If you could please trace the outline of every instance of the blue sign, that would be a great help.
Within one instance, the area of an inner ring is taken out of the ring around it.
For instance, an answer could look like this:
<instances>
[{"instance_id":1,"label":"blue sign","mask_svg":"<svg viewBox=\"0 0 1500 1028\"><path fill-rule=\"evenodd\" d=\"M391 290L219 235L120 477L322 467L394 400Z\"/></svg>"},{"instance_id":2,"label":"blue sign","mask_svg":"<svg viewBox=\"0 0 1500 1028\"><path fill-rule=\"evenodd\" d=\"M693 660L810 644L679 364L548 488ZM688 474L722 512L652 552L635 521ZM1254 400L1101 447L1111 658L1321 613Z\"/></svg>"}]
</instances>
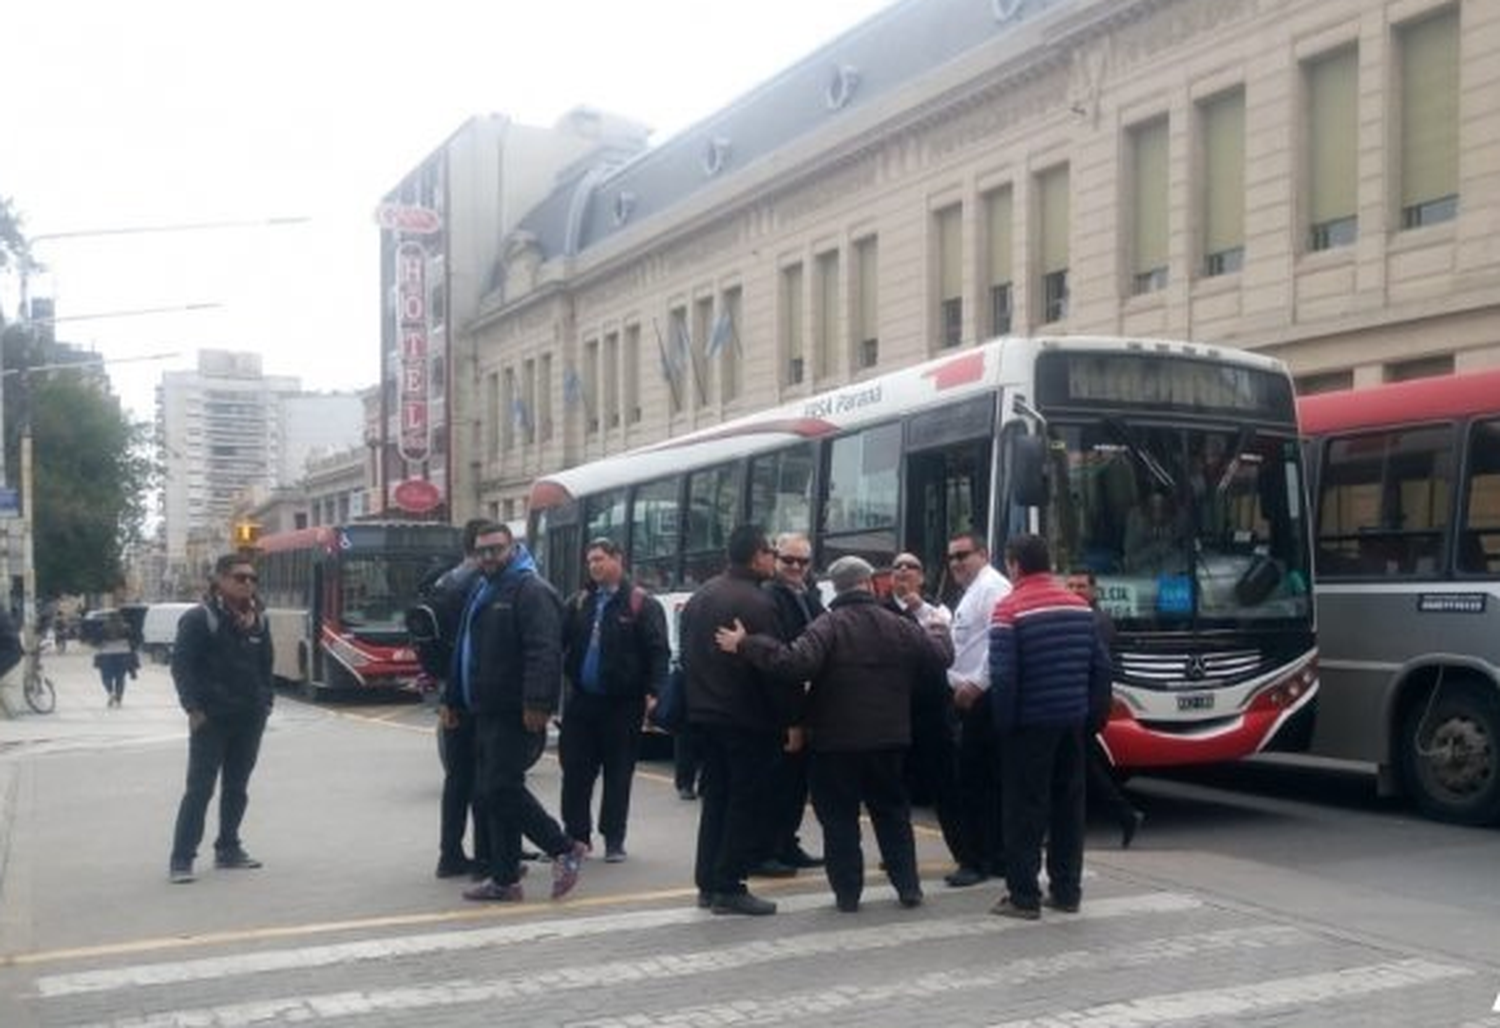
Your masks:
<instances>
[{"instance_id":1,"label":"blue sign","mask_svg":"<svg viewBox=\"0 0 1500 1028\"><path fill-rule=\"evenodd\" d=\"M7 487L0 487L0 518L11 518L20 516L19 494L17 488Z\"/></svg>"}]
</instances>

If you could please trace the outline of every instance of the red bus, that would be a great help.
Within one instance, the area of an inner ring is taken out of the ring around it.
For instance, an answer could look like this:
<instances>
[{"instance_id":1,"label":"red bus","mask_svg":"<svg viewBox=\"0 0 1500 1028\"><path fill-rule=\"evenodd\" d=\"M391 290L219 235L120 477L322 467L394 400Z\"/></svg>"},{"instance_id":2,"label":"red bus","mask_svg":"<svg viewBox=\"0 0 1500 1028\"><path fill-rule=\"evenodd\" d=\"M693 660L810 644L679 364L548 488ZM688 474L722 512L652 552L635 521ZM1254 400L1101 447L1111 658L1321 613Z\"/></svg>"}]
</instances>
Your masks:
<instances>
[{"instance_id":1,"label":"red bus","mask_svg":"<svg viewBox=\"0 0 1500 1028\"><path fill-rule=\"evenodd\" d=\"M421 671L404 626L404 611L415 602L419 584L433 572L457 562L461 556L460 530L450 525L433 523L364 522L338 526L323 526L262 536L258 545L262 597L275 648L275 676L313 699L332 691L415 688Z\"/></svg>"},{"instance_id":2,"label":"red bus","mask_svg":"<svg viewBox=\"0 0 1500 1028\"><path fill-rule=\"evenodd\" d=\"M1441 820L1475 824L1500 822L1500 368L1304 397L1298 403L1307 447L1314 515L1316 597L1323 689L1310 753L1374 770L1381 792L1409 794L1426 813Z\"/></svg>"}]
</instances>

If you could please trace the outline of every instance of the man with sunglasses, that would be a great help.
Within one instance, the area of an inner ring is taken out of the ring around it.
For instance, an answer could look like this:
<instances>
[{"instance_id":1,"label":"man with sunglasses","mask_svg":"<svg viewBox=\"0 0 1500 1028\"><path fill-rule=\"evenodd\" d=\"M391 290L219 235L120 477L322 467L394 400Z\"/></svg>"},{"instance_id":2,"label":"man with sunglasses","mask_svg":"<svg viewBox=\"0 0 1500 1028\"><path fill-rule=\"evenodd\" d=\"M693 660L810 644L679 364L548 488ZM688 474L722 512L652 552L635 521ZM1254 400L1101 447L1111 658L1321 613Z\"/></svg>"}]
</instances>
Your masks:
<instances>
[{"instance_id":1,"label":"man with sunglasses","mask_svg":"<svg viewBox=\"0 0 1500 1028\"><path fill-rule=\"evenodd\" d=\"M462 894L468 900L513 903L523 900L520 861L523 835L553 857L552 899L561 899L576 886L587 846L570 838L527 789L526 773L545 746L548 723L558 704L562 673L562 603L553 588L537 573L534 560L504 524L490 524L478 528L474 546L481 573L462 614L455 646L454 672L449 687L475 717L476 794L489 840L490 878Z\"/></svg>"},{"instance_id":2,"label":"man with sunglasses","mask_svg":"<svg viewBox=\"0 0 1500 1028\"><path fill-rule=\"evenodd\" d=\"M796 725L789 728L768 790L766 856L751 873L759 877L791 877L799 870L822 867L823 859L808 854L801 844L799 832L808 800L808 758L803 727ZM781 641L791 645L825 609L818 588L809 582L812 548L805 534L783 533L776 538L776 571L767 588L776 604Z\"/></svg>"},{"instance_id":3,"label":"man with sunglasses","mask_svg":"<svg viewBox=\"0 0 1500 1028\"><path fill-rule=\"evenodd\" d=\"M982 534L971 532L954 536L947 545L947 563L953 581L964 590L954 612L952 632L955 657L947 675L959 721L958 770L962 833L960 852L955 854L959 867L944 879L950 887L968 887L984 881L992 874L1003 873L1003 854L996 737L987 699L990 682L989 635L991 617L997 604L1010 592L1011 585L991 564L987 544Z\"/></svg>"},{"instance_id":4,"label":"man with sunglasses","mask_svg":"<svg viewBox=\"0 0 1500 1028\"><path fill-rule=\"evenodd\" d=\"M274 701L272 676L273 654L271 637L256 598L257 574L248 554L236 553L219 557L208 598L181 616L173 649L171 671L181 705L189 718L190 740L186 788L179 806L169 866L169 880L177 885L195 881L193 865L204 831L207 808L218 784L220 793L218 834L214 844L216 868L234 870L261 868L261 864L244 850L238 831L248 803L248 782L256 762L264 728Z\"/></svg>"}]
</instances>

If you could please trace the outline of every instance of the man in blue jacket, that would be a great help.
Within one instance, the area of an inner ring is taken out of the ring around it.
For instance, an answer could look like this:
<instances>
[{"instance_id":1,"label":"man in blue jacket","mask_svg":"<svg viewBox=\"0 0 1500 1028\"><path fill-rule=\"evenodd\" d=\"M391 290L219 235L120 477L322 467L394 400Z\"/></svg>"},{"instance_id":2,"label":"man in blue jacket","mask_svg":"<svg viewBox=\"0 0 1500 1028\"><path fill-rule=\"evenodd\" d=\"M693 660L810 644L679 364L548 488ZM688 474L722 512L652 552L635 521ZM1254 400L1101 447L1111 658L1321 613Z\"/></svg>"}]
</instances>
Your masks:
<instances>
[{"instance_id":1,"label":"man in blue jacket","mask_svg":"<svg viewBox=\"0 0 1500 1028\"><path fill-rule=\"evenodd\" d=\"M1079 910L1085 823L1085 742L1091 711L1107 706L1099 697L1110 690L1110 662L1091 607L1050 574L1050 552L1042 536L1024 534L1012 537L1005 546L1006 568L1015 588L996 606L991 625L989 652L992 710L1000 742L1005 873L1008 891L991 909L997 915L1036 921L1043 903L1038 883L1043 837L1047 838L1049 893L1045 905L1069 913Z\"/></svg>"},{"instance_id":2,"label":"man in blue jacket","mask_svg":"<svg viewBox=\"0 0 1500 1028\"><path fill-rule=\"evenodd\" d=\"M449 687L475 718L476 790L489 838L490 879L464 892L465 898L478 901L520 902L523 898L520 882L521 839L524 835L553 857L552 899L563 898L576 884L587 847L570 839L527 788L525 774L545 744L547 725L557 706L561 680L561 601L550 585L538 575L532 557L503 524L491 524L478 529L474 546L482 576L468 596L455 645L454 672Z\"/></svg>"}]
</instances>

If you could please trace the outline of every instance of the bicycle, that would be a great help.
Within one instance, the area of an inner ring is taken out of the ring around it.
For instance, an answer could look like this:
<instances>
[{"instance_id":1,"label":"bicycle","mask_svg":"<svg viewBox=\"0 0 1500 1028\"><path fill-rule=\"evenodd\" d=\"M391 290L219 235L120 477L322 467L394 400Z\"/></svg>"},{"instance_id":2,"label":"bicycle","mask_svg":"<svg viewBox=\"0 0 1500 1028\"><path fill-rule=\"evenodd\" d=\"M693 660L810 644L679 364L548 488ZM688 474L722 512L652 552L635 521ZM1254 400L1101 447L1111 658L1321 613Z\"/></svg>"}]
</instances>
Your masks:
<instances>
[{"instance_id":1,"label":"bicycle","mask_svg":"<svg viewBox=\"0 0 1500 1028\"><path fill-rule=\"evenodd\" d=\"M23 692L25 700L32 710L39 714L47 714L54 711L56 703L56 692L53 682L45 673L42 664L40 647L36 646L26 653L23 677Z\"/></svg>"}]
</instances>

